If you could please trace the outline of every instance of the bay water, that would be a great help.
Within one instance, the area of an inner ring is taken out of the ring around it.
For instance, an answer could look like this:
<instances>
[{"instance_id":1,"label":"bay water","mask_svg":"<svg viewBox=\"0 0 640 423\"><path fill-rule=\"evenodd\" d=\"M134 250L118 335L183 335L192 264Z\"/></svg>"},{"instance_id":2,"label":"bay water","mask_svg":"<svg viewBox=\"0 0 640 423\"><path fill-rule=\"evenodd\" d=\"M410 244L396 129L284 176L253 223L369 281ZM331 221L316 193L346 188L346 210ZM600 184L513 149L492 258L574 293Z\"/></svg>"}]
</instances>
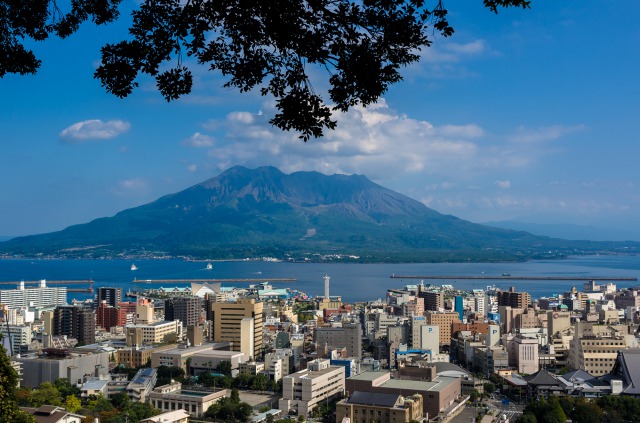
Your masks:
<instances>
[{"instance_id":1,"label":"bay water","mask_svg":"<svg viewBox=\"0 0 640 423\"><path fill-rule=\"evenodd\" d=\"M391 278L395 276L500 276L506 274L516 277L573 277L605 283L597 279L605 277L640 278L640 256L625 255L582 256L559 260L530 261L515 263L420 263L398 264L301 263L258 261L235 261L211 262L212 268L207 270L207 262L179 260L108 260L0 259L0 281L67 280L92 280L94 289L100 286L122 287L124 292L128 290L164 287L188 286L191 279L245 279L294 278L295 282L271 282L275 288L291 288L314 296L324 294L324 275L330 276L330 295L342 297L343 301L350 302L375 300L386 296L387 289L420 283L420 279L406 278ZM584 280L506 280L438 279L424 279L424 284L443 285L452 285L459 290L484 289L490 284L505 289L515 285L517 291L528 291L534 299L568 291L574 286L581 290ZM94 296L88 293L68 293L68 302L74 299L83 300ZM639 281L616 281L617 288L625 288L640 285ZM142 283L139 280L178 280L182 282ZM233 282L222 286L248 287L249 282ZM14 289L16 285L0 285L0 289ZM68 285L75 288L87 288L87 285ZM133 263L138 270L130 270Z\"/></svg>"}]
</instances>

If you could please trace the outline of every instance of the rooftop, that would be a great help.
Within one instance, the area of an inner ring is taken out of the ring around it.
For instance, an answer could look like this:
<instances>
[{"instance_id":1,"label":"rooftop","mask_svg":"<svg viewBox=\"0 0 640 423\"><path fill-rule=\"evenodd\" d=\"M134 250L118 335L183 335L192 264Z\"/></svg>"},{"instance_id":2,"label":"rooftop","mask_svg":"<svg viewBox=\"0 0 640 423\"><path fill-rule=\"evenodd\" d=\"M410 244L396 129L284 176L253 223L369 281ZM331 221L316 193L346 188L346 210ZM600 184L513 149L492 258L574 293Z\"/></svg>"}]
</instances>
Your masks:
<instances>
[{"instance_id":1,"label":"rooftop","mask_svg":"<svg viewBox=\"0 0 640 423\"><path fill-rule=\"evenodd\" d=\"M393 407L398 401L401 396L397 394L379 393L365 392L359 391L355 391L351 396L346 402L350 404L357 404L378 406L389 407Z\"/></svg>"}]
</instances>

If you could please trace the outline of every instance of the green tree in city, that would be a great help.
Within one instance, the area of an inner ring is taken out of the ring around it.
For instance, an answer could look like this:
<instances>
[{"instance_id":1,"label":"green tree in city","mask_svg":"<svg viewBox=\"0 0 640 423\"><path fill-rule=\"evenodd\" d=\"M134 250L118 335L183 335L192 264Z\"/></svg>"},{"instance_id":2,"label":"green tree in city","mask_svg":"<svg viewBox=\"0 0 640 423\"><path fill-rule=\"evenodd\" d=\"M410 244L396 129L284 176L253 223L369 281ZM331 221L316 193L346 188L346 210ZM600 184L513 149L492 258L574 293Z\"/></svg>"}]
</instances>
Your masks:
<instances>
[{"instance_id":1,"label":"green tree in city","mask_svg":"<svg viewBox=\"0 0 640 423\"><path fill-rule=\"evenodd\" d=\"M491 394L492 394L496 391L496 387L493 383L489 382L490 383L485 383L483 384L484 390L485 393L490 395Z\"/></svg>"},{"instance_id":2,"label":"green tree in city","mask_svg":"<svg viewBox=\"0 0 640 423\"><path fill-rule=\"evenodd\" d=\"M127 394L126 392L120 392L110 396L109 399L112 405L117 408L120 409L125 409L129 407L131 403L131 399L130 398Z\"/></svg>"},{"instance_id":3,"label":"green tree in city","mask_svg":"<svg viewBox=\"0 0 640 423\"><path fill-rule=\"evenodd\" d=\"M82 409L82 404L79 398L75 396L71 395L67 396L63 405L63 407L67 410L72 413L76 413Z\"/></svg>"},{"instance_id":4,"label":"green tree in city","mask_svg":"<svg viewBox=\"0 0 640 423\"><path fill-rule=\"evenodd\" d=\"M94 399L90 400L87 405L88 410L94 413L109 412L115 409L115 408L109 399L105 398L103 395L99 395Z\"/></svg>"},{"instance_id":5,"label":"green tree in city","mask_svg":"<svg viewBox=\"0 0 640 423\"><path fill-rule=\"evenodd\" d=\"M63 398L60 392L54 385L49 382L43 382L39 387L32 392L31 397L31 402L33 406L37 408L43 405L47 405L62 406L63 402Z\"/></svg>"},{"instance_id":6,"label":"green tree in city","mask_svg":"<svg viewBox=\"0 0 640 423\"><path fill-rule=\"evenodd\" d=\"M579 398L575 400L574 408L570 414L572 421L578 423L597 423L601 422L603 411L595 402L588 401L583 398ZM640 420L640 414L636 414L636 419Z\"/></svg>"},{"instance_id":7,"label":"green tree in city","mask_svg":"<svg viewBox=\"0 0 640 423\"><path fill-rule=\"evenodd\" d=\"M526 412L521 415L517 421L519 423L537 423L537 421L536 417L533 413L529 412Z\"/></svg>"},{"instance_id":8,"label":"green tree in city","mask_svg":"<svg viewBox=\"0 0 640 423\"><path fill-rule=\"evenodd\" d=\"M67 398L69 396L80 396L80 390L77 386L72 384L65 378L59 378L54 381L53 385L57 388L63 398Z\"/></svg>"},{"instance_id":9,"label":"green tree in city","mask_svg":"<svg viewBox=\"0 0 640 423\"><path fill-rule=\"evenodd\" d=\"M251 389L253 390L262 391L266 390L267 386L267 383L268 379L263 374L259 374L255 376L254 376L252 381L251 384Z\"/></svg>"},{"instance_id":10,"label":"green tree in city","mask_svg":"<svg viewBox=\"0 0 640 423\"><path fill-rule=\"evenodd\" d=\"M18 388L15 393L18 406L23 407L30 407L32 406L31 399L31 395L33 391L32 389L23 386L19 388Z\"/></svg>"},{"instance_id":11,"label":"green tree in city","mask_svg":"<svg viewBox=\"0 0 640 423\"><path fill-rule=\"evenodd\" d=\"M218 366L218 372L226 376L231 376L231 372L232 368L231 362L227 360L223 361L221 361Z\"/></svg>"},{"instance_id":12,"label":"green tree in city","mask_svg":"<svg viewBox=\"0 0 640 423\"><path fill-rule=\"evenodd\" d=\"M35 423L35 419L30 415L20 410L17 402L16 393L18 381L18 375L12 366L6 350L0 342L0 422ZM0 340L3 338L0 335Z\"/></svg>"}]
</instances>

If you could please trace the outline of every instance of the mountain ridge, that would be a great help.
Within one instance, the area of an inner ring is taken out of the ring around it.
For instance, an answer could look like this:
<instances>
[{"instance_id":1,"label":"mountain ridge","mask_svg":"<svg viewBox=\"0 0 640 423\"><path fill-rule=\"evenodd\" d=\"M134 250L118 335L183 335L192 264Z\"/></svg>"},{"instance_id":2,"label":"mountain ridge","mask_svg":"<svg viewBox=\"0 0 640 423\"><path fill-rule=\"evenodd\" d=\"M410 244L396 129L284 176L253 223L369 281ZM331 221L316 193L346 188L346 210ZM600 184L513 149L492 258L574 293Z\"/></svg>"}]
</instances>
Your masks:
<instances>
[{"instance_id":1,"label":"mountain ridge","mask_svg":"<svg viewBox=\"0 0 640 423\"><path fill-rule=\"evenodd\" d=\"M103 217L84 224L74 225L57 232L15 238L0 244L0 254L7 255L71 257L159 256L219 259L238 259L270 256L282 259L316 259L320 257L358 256L362 261L498 261L536 258L563 257L569 254L610 251L624 251L624 247L638 250L638 244L595 243L588 241L571 242L507 229L494 228L469 222L453 216L440 214L416 200L379 185L362 175L326 175L316 172L295 172L287 175L274 167L249 168L234 166L214 177L181 191L163 196L147 204L121 211L111 217Z\"/></svg>"}]
</instances>

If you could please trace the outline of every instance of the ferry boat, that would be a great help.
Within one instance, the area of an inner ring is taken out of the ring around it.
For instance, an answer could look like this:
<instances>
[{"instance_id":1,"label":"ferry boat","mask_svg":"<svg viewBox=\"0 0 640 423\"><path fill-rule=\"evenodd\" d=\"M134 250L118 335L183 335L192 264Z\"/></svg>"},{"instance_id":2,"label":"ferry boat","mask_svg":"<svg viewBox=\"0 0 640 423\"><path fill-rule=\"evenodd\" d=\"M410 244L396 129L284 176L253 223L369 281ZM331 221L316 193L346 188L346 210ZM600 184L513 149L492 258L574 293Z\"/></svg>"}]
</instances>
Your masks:
<instances>
[{"instance_id":1,"label":"ferry boat","mask_svg":"<svg viewBox=\"0 0 640 423\"><path fill-rule=\"evenodd\" d=\"M211 270L213 267L211 263L208 263L206 267L207 270Z\"/></svg>"},{"instance_id":2,"label":"ferry boat","mask_svg":"<svg viewBox=\"0 0 640 423\"><path fill-rule=\"evenodd\" d=\"M138 269L135 264L132 264L131 266L131 270L133 271Z\"/></svg>"}]
</instances>

